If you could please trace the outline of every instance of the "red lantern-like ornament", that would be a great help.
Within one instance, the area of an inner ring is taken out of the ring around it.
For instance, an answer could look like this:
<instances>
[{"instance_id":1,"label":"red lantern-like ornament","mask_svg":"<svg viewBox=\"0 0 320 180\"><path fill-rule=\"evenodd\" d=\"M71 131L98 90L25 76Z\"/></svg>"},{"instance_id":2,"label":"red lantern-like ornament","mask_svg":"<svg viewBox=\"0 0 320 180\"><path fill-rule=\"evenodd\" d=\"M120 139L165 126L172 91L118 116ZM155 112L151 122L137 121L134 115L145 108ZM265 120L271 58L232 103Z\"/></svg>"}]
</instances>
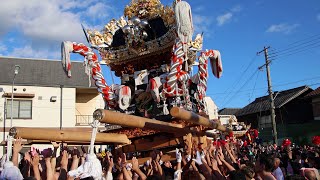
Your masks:
<instances>
[{"instance_id":1,"label":"red lantern-like ornament","mask_svg":"<svg viewBox=\"0 0 320 180\"><path fill-rule=\"evenodd\" d=\"M317 146L320 146L320 136L314 136L312 139L312 143Z\"/></svg>"},{"instance_id":2,"label":"red lantern-like ornament","mask_svg":"<svg viewBox=\"0 0 320 180\"><path fill-rule=\"evenodd\" d=\"M291 141L288 139L284 139L282 143L283 148L284 147L287 147L291 145Z\"/></svg>"}]
</instances>

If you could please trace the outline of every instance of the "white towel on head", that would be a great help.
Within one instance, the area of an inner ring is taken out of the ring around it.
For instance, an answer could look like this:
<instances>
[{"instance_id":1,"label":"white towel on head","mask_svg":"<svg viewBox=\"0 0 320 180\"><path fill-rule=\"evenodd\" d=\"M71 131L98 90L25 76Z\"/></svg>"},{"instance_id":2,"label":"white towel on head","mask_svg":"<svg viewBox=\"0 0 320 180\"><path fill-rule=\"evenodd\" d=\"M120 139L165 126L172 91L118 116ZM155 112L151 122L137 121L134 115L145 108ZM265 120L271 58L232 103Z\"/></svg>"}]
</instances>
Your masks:
<instances>
[{"instance_id":1,"label":"white towel on head","mask_svg":"<svg viewBox=\"0 0 320 180\"><path fill-rule=\"evenodd\" d=\"M7 154L4 154L1 159L0 162L0 171L2 171L4 167L5 162L7 162Z\"/></svg>"},{"instance_id":2,"label":"white towel on head","mask_svg":"<svg viewBox=\"0 0 320 180\"><path fill-rule=\"evenodd\" d=\"M102 167L100 162L97 158L95 154L88 154L86 158L86 159L85 163L77 168L77 169L69 171L68 174L68 175L72 177L77 178L84 179L82 178L92 177L96 180L100 180L102 177Z\"/></svg>"},{"instance_id":3,"label":"white towel on head","mask_svg":"<svg viewBox=\"0 0 320 180\"><path fill-rule=\"evenodd\" d=\"M19 169L17 168L19 167L14 166L12 162L10 161L8 161L4 163L2 173L1 171L0 179L3 180L1 179L10 180L23 180L23 177Z\"/></svg>"}]
</instances>

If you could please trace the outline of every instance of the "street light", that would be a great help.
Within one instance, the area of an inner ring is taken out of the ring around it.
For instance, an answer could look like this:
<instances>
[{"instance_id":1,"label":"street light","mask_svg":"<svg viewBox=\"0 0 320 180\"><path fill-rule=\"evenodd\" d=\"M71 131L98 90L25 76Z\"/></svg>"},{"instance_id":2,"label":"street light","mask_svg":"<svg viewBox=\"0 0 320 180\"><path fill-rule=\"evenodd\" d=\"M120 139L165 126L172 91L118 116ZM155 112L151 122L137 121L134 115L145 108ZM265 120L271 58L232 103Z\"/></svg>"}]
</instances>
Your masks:
<instances>
[{"instance_id":1,"label":"street light","mask_svg":"<svg viewBox=\"0 0 320 180\"><path fill-rule=\"evenodd\" d=\"M14 74L12 86L11 102L11 117L10 124L10 128L12 128L13 114L13 98L14 84L15 78L16 76L19 72L20 67L19 65L15 65Z\"/></svg>"},{"instance_id":2,"label":"street light","mask_svg":"<svg viewBox=\"0 0 320 180\"><path fill-rule=\"evenodd\" d=\"M3 128L3 133L4 131L3 136L3 141L6 141L6 136L5 134L6 130L5 132L6 126L6 122L7 108L6 101L7 103L7 99L5 96L4 99L5 97L4 102L4 113ZM2 87L0 87L0 92L6 93ZM5 152L5 146L3 146L3 152Z\"/></svg>"},{"instance_id":3,"label":"street light","mask_svg":"<svg viewBox=\"0 0 320 180\"><path fill-rule=\"evenodd\" d=\"M12 86L11 103L11 113L10 128L12 128L13 114L13 99L14 83L16 75L19 73L20 66L19 65L15 65L14 74ZM10 134L9 132L7 139L7 159L10 159L12 152L12 144L13 138Z\"/></svg>"}]
</instances>

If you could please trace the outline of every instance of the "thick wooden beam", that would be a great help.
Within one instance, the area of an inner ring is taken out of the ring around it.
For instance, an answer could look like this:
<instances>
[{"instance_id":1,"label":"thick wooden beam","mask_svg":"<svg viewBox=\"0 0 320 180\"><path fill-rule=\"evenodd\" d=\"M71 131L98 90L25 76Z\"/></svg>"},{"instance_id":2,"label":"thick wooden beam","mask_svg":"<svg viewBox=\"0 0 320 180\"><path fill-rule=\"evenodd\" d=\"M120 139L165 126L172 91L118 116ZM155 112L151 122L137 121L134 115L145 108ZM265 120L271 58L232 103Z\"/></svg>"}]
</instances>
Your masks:
<instances>
[{"instance_id":1,"label":"thick wooden beam","mask_svg":"<svg viewBox=\"0 0 320 180\"><path fill-rule=\"evenodd\" d=\"M202 125L202 126L210 128L219 130L223 132L231 132L232 130L227 128L224 126L220 124L206 118L198 115L198 114L188 111L178 107L173 107L172 109L171 107L170 113L173 117L187 121L195 124Z\"/></svg>"},{"instance_id":2,"label":"thick wooden beam","mask_svg":"<svg viewBox=\"0 0 320 180\"><path fill-rule=\"evenodd\" d=\"M152 140L146 139L141 139L133 141L132 144L128 145L122 147L122 151L125 153L129 152L142 151L149 151L155 149L163 148L167 147L176 146L184 143L182 138L161 138L156 138Z\"/></svg>"},{"instance_id":3,"label":"thick wooden beam","mask_svg":"<svg viewBox=\"0 0 320 180\"><path fill-rule=\"evenodd\" d=\"M93 114L94 119L98 120L102 123L105 123L118 125L126 127L131 127L138 128L149 129L161 132L167 132L175 134L179 136L182 136L189 133L195 134L201 136L206 135L210 137L210 133L202 132L190 127L184 127L180 124L175 124L152 119L131 115L126 114L102 109L97 109Z\"/></svg>"},{"instance_id":4,"label":"thick wooden beam","mask_svg":"<svg viewBox=\"0 0 320 180\"><path fill-rule=\"evenodd\" d=\"M81 142L90 142L91 138L91 132L73 131L55 130L51 130L39 128L14 127L10 129L10 134L16 138L16 137L20 137L24 139L33 140L46 140L50 141ZM129 144L131 143L127 136L123 134L107 133L97 133L96 138L96 142L104 142L122 144Z\"/></svg>"}]
</instances>

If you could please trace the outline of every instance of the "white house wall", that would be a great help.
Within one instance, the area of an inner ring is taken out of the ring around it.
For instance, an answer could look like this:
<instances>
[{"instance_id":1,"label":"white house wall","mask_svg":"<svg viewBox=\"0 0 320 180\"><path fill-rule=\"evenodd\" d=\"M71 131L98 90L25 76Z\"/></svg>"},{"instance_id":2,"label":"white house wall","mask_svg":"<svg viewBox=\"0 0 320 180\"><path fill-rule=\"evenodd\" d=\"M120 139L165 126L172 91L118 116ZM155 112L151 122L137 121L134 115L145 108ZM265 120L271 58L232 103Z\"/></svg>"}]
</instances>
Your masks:
<instances>
[{"instance_id":1,"label":"white house wall","mask_svg":"<svg viewBox=\"0 0 320 180\"><path fill-rule=\"evenodd\" d=\"M207 96L207 97L204 98L205 103L206 103L209 115L209 119L218 119L218 108L212 99L212 98Z\"/></svg>"},{"instance_id":2,"label":"white house wall","mask_svg":"<svg viewBox=\"0 0 320 180\"><path fill-rule=\"evenodd\" d=\"M14 86L17 90L13 93L23 93L32 94L36 95L32 98L14 98L17 99L21 99L32 100L32 119L13 119L12 125L18 127L60 127L60 94L61 89L58 87L47 87L25 86ZM62 127L75 127L75 88L63 88L62 107L63 111L62 112L63 116L62 121ZM8 129L10 126L10 118L6 120L6 123L4 123L4 106L5 98L2 96L4 92L9 93L11 93L11 86L0 85L4 90L0 95L0 117L1 137L2 142L4 140L3 137L4 137L3 130L4 124ZM50 98L53 96L56 96L56 102L50 102ZM9 106L7 111L11 111ZM11 98L6 98L9 100ZM25 88L25 91L22 90Z\"/></svg>"},{"instance_id":3,"label":"white house wall","mask_svg":"<svg viewBox=\"0 0 320 180\"><path fill-rule=\"evenodd\" d=\"M100 108L104 108L104 101L101 95L100 94L86 93L81 93L76 95L76 115L92 115L95 110Z\"/></svg>"}]
</instances>

